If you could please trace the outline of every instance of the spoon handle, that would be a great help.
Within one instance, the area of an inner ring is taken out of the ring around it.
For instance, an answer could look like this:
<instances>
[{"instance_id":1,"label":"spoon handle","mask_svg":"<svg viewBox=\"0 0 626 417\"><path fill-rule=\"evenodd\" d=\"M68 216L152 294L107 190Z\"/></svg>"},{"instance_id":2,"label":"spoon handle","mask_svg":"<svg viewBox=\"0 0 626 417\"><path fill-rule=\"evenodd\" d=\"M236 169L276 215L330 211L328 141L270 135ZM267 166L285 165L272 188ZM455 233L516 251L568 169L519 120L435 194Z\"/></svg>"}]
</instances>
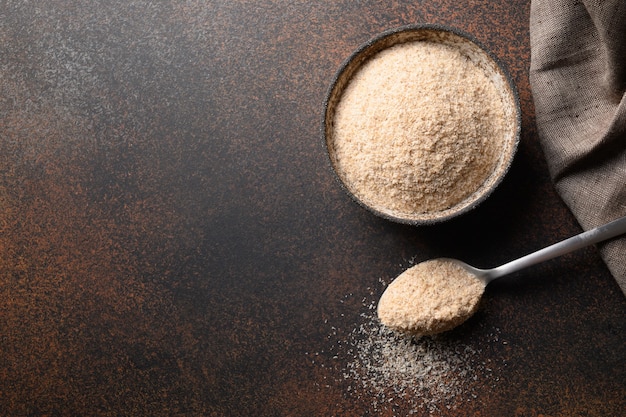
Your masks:
<instances>
[{"instance_id":1,"label":"spoon handle","mask_svg":"<svg viewBox=\"0 0 626 417\"><path fill-rule=\"evenodd\" d=\"M582 233L510 262L491 270L489 274L489 279L492 280L512 273L536 264L568 253L576 250L620 235L626 233L626 216L624 216L604 225L594 228Z\"/></svg>"}]
</instances>

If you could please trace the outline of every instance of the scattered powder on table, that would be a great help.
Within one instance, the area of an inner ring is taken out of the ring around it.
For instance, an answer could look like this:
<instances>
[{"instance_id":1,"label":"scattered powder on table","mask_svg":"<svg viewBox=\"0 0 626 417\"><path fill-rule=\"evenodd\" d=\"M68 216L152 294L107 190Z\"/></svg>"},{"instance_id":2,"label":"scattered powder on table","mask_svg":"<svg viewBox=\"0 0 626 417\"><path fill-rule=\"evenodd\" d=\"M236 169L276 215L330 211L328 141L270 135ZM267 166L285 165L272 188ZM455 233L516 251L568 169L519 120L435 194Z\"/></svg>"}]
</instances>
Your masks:
<instances>
[{"instance_id":1,"label":"scattered powder on table","mask_svg":"<svg viewBox=\"0 0 626 417\"><path fill-rule=\"evenodd\" d=\"M477 393L496 386L499 380L492 368L507 365L494 363L489 359L481 360L482 349L493 343L507 343L500 339L498 327L487 335L476 336L472 345L460 342L444 335L427 336L419 338L403 333L398 333L381 324L376 315L376 303L364 297L363 304L365 312L361 314L362 321L345 337L340 329L334 328L328 338L333 342L330 353L344 364L342 379L347 382L346 396L356 401L369 403L368 411L372 416L389 413L407 415L436 415L457 409L465 403L477 401Z\"/></svg>"},{"instance_id":2,"label":"scattered powder on table","mask_svg":"<svg viewBox=\"0 0 626 417\"><path fill-rule=\"evenodd\" d=\"M485 288L485 284L458 264L450 260L442 259L433 259L413 266L401 274L387 287L378 304L378 316L382 323L393 329L412 333L416 335L431 335L450 330L464 322L475 313Z\"/></svg>"},{"instance_id":3,"label":"scattered powder on table","mask_svg":"<svg viewBox=\"0 0 626 417\"><path fill-rule=\"evenodd\" d=\"M380 211L394 216L405 217L444 211L462 203L474 194L497 168L511 124L507 117L503 99L489 73L466 56L459 48L441 42L420 41L399 44L379 52L359 69L348 84L337 106L334 123L333 149L336 168L349 190L365 203Z\"/></svg>"}]
</instances>

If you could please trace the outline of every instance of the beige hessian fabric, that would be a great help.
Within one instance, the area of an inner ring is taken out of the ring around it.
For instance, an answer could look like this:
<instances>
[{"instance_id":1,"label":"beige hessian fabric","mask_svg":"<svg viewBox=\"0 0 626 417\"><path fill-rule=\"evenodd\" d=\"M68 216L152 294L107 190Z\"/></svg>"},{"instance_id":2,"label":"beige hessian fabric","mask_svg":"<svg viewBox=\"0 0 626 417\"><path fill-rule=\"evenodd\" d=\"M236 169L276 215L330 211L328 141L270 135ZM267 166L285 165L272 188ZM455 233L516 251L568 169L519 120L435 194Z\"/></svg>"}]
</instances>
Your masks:
<instances>
[{"instance_id":1,"label":"beige hessian fabric","mask_svg":"<svg viewBox=\"0 0 626 417\"><path fill-rule=\"evenodd\" d=\"M532 0L530 22L531 57L530 80L534 99L539 136L557 191L573 212L583 229L587 230L626 214L626 0ZM603 258L622 290L626 295L626 238L622 237L599 246Z\"/></svg>"}]
</instances>

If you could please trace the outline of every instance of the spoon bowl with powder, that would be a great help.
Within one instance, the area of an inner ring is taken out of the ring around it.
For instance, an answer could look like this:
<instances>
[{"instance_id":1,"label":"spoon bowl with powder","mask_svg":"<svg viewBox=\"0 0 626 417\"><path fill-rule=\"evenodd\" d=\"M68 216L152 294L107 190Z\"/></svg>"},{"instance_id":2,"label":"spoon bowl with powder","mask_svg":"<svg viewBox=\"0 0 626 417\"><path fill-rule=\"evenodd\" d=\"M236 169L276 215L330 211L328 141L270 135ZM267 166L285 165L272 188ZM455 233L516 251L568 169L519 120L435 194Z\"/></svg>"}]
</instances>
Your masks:
<instances>
[{"instance_id":1,"label":"spoon bowl with powder","mask_svg":"<svg viewBox=\"0 0 626 417\"><path fill-rule=\"evenodd\" d=\"M478 269L458 260L446 258L434 259L417 264L400 275L389 285L379 301L377 311L379 318L384 325L396 330L421 336L435 334L450 330L464 322L476 312L486 286L492 281L536 264L568 253L573 251L626 233L626 215L607 224L595 228L495 268L489 269Z\"/></svg>"}]
</instances>

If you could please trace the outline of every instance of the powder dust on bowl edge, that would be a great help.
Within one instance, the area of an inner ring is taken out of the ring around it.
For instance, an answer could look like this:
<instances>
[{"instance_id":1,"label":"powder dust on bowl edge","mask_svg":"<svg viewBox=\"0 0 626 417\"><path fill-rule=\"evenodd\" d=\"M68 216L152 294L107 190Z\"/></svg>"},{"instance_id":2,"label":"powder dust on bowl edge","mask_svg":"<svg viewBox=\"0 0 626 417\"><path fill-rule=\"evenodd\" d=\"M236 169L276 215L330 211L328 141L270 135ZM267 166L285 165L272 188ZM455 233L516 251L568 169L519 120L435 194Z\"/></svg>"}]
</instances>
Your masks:
<instances>
[{"instance_id":1,"label":"powder dust on bowl edge","mask_svg":"<svg viewBox=\"0 0 626 417\"><path fill-rule=\"evenodd\" d=\"M429 24L406 26L384 32L362 45L344 62L335 76L325 99L322 133L330 164L342 187L352 199L378 216L397 222L416 225L437 223L453 218L474 208L486 199L500 183L508 171L518 147L521 129L521 110L517 90L508 72L499 61L470 35L451 27Z\"/></svg>"}]
</instances>

